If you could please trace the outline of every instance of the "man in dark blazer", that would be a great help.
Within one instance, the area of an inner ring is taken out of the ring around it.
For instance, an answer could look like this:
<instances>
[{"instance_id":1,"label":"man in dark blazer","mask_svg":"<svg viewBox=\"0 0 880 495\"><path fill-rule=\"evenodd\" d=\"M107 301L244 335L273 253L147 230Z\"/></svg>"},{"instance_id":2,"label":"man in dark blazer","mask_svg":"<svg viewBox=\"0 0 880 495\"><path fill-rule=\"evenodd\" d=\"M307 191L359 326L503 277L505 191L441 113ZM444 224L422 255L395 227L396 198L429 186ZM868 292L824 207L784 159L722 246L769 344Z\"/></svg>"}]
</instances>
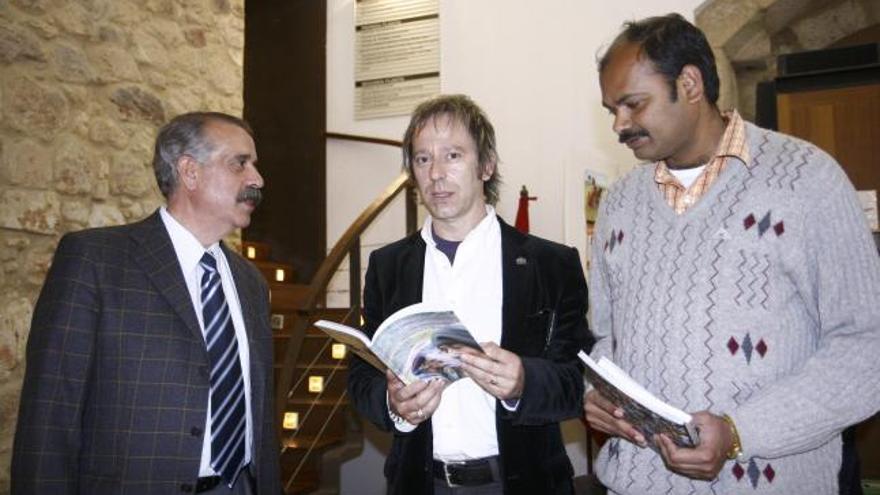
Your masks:
<instances>
[{"instance_id":1,"label":"man in dark blazer","mask_svg":"<svg viewBox=\"0 0 880 495\"><path fill-rule=\"evenodd\" d=\"M256 153L251 131L244 121L221 113L191 113L177 117L163 127L157 139L154 168L167 205L138 223L71 233L62 237L34 312L27 350L26 368L12 462L12 494L98 494L240 493L279 494L280 488L277 441L272 402L272 347L267 286L257 270L220 241L235 229L247 227L264 181L255 168ZM236 388L224 390L211 346L206 343L205 326L227 345L226 376ZM217 299L203 299L199 292L207 288L221 289ZM230 441L223 466L217 446L219 440ZM228 420L231 429L217 422L222 412ZM217 265L203 265L208 255ZM207 312L216 307L218 319Z\"/></svg>"},{"instance_id":2,"label":"man in dark blazer","mask_svg":"<svg viewBox=\"0 0 880 495\"><path fill-rule=\"evenodd\" d=\"M348 389L357 410L383 430L394 431L392 449L385 466L389 494L474 493L487 494L572 494L572 466L565 452L558 422L579 415L584 384L576 355L587 343L585 282L576 250L519 232L499 219L491 206L497 199L498 178L494 131L484 113L468 97L456 95L432 99L417 107L403 141L404 162L430 214L422 231L373 252L367 270L364 297L364 330L369 336L392 312L421 301L450 306L482 344L484 356L461 354L466 379L451 383L418 381L405 386L390 372L383 373L356 357L352 359Z\"/></svg>"}]
</instances>

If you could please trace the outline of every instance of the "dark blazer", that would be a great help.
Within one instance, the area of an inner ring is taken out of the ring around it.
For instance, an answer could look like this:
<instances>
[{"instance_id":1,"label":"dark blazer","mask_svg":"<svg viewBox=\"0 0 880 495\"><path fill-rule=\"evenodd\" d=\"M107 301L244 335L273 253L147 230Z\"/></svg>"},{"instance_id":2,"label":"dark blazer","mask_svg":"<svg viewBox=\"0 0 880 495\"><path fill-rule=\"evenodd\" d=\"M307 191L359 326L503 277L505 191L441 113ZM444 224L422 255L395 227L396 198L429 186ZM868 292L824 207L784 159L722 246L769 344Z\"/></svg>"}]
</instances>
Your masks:
<instances>
[{"instance_id":1,"label":"dark blazer","mask_svg":"<svg viewBox=\"0 0 880 495\"><path fill-rule=\"evenodd\" d=\"M35 309L28 343L26 369L14 447L11 474L12 494L108 494L167 494L190 490L198 477L209 390L208 356L202 333L171 241L158 212L135 224L75 232L62 237ZM253 467L260 494L280 493L279 455L272 402L272 346L267 287L259 272L248 262L222 245L235 280L249 342L251 391L254 430Z\"/></svg>"},{"instance_id":2,"label":"dark blazer","mask_svg":"<svg viewBox=\"0 0 880 495\"><path fill-rule=\"evenodd\" d=\"M501 346L521 356L525 372L525 384L518 410L509 413L499 402L496 407L496 422L505 494L572 494L572 466L565 452L558 421L580 416L584 390L582 372L576 353L588 344L589 337L585 318L587 299L586 285L576 250L516 231L499 219L501 226L503 269L503 306ZM433 494L432 461L433 453L431 420L423 422L412 432L402 433L394 429L386 404L386 381L384 374L354 356L350 368L348 390L357 410L383 430L394 432L392 449L385 466L389 494ZM372 252L367 271L364 296L365 333L371 335L382 321L398 309L421 301L425 252L426 246L420 234L416 234Z\"/></svg>"}]
</instances>

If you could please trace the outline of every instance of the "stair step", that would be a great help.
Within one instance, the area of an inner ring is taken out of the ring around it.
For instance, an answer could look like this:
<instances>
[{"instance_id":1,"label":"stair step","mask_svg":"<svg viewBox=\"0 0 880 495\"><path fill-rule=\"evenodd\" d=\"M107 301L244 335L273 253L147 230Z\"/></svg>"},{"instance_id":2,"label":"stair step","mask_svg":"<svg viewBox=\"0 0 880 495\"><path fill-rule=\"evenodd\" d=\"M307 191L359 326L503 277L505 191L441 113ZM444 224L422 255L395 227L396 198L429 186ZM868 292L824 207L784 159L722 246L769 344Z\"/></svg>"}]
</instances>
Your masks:
<instances>
[{"instance_id":1,"label":"stair step","mask_svg":"<svg viewBox=\"0 0 880 495\"><path fill-rule=\"evenodd\" d=\"M310 313L309 320L313 322L322 319L333 321L342 322L348 317L356 321L346 323L353 326L358 326L357 316L353 314L349 316L350 308L318 308ZM299 313L294 309L286 309L276 308L274 303L271 318L272 327L276 334L283 334L282 330L289 330L293 327L293 323ZM314 328L308 333L316 335L327 335L319 330Z\"/></svg>"},{"instance_id":2,"label":"stair step","mask_svg":"<svg viewBox=\"0 0 880 495\"><path fill-rule=\"evenodd\" d=\"M242 255L249 260L254 261L268 260L271 250L268 244L254 241L242 241Z\"/></svg>"},{"instance_id":3,"label":"stair step","mask_svg":"<svg viewBox=\"0 0 880 495\"><path fill-rule=\"evenodd\" d=\"M328 365L332 365L337 363L341 360L332 356L334 341L323 333L319 335L307 332L302 342L299 355L301 359L310 361L316 356L318 356L316 363ZM274 359L275 363L281 365L286 356L288 345L290 335L278 334L273 335ZM345 351L347 357L349 352L347 348Z\"/></svg>"},{"instance_id":4,"label":"stair step","mask_svg":"<svg viewBox=\"0 0 880 495\"><path fill-rule=\"evenodd\" d=\"M297 435L292 439L286 437L282 439L282 445L286 447L286 451L282 453L282 457L287 452L302 450L306 450L311 447L313 451L319 449L340 443L344 440L344 437L339 435L325 435L318 437L311 435Z\"/></svg>"},{"instance_id":5,"label":"stair step","mask_svg":"<svg viewBox=\"0 0 880 495\"><path fill-rule=\"evenodd\" d=\"M290 437L294 435L298 437L314 437L323 429L325 435L331 435L335 437L343 437L345 434L346 422L348 411L346 407L342 405L333 410L334 405L314 404L301 404L297 405L289 405L285 408L285 412L298 412L298 428L293 430L285 429L282 433L282 437Z\"/></svg>"},{"instance_id":6,"label":"stair step","mask_svg":"<svg viewBox=\"0 0 880 495\"><path fill-rule=\"evenodd\" d=\"M274 283L278 283L291 284L294 279L294 270L290 265L271 261L253 261L254 264L259 270L267 281Z\"/></svg>"},{"instance_id":7,"label":"stair step","mask_svg":"<svg viewBox=\"0 0 880 495\"><path fill-rule=\"evenodd\" d=\"M269 285L270 291L270 301L273 312L294 311L302 309L306 309L305 306L307 298L310 292L309 286L298 284L289 284L273 282L270 281Z\"/></svg>"}]
</instances>

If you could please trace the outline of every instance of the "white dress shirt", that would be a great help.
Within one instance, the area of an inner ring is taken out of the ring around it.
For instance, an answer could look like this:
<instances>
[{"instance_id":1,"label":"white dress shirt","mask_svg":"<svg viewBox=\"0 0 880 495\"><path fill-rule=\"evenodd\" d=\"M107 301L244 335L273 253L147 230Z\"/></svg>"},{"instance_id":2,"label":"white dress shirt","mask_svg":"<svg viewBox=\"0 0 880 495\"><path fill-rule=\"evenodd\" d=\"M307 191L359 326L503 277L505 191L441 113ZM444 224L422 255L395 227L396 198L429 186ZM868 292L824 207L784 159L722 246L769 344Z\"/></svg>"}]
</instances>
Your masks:
<instances>
[{"instance_id":1,"label":"white dress shirt","mask_svg":"<svg viewBox=\"0 0 880 495\"><path fill-rule=\"evenodd\" d=\"M493 342L500 344L502 328L502 304L503 296L501 242L501 230L493 207L487 205L485 217L466 237L457 248L454 264L436 246L432 233L432 221L429 216L420 232L426 245L422 301L450 307L479 342ZM453 383L444 390L440 404L432 416L434 458L443 461L463 460L498 455L498 446L495 419L496 399L482 389L470 378L464 378Z\"/></svg>"},{"instance_id":2,"label":"white dress shirt","mask_svg":"<svg viewBox=\"0 0 880 495\"><path fill-rule=\"evenodd\" d=\"M235 285L228 262L217 242L205 249L195 236L175 219L163 206L160 210L160 215L170 237L182 271L203 336L205 336L200 289L200 282L204 271L199 262L207 250L217 259L217 267L235 331L243 376L246 405L246 426L245 463L249 463L252 458L253 430L251 404L249 346L240 303ZM211 406L209 393L206 415L199 476L212 476L217 474L210 465L211 459Z\"/></svg>"}]
</instances>

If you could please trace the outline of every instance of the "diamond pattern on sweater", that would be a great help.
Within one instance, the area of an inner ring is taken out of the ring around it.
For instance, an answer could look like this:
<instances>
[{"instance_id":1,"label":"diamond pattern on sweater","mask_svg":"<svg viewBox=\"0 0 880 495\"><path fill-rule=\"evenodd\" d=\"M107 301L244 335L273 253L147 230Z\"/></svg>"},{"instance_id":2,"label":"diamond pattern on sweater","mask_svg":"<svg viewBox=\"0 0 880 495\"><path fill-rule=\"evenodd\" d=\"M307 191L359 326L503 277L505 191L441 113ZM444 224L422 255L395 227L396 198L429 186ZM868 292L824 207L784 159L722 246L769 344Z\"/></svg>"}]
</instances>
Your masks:
<instances>
[{"instance_id":1,"label":"diamond pattern on sweater","mask_svg":"<svg viewBox=\"0 0 880 495\"><path fill-rule=\"evenodd\" d=\"M746 358L747 363L751 364L750 363L752 355L753 347L752 341L749 333L747 333L741 345L741 347Z\"/></svg>"},{"instance_id":2,"label":"diamond pattern on sweater","mask_svg":"<svg viewBox=\"0 0 880 495\"><path fill-rule=\"evenodd\" d=\"M734 463L732 469L731 468L732 473L737 480L737 482L741 480L745 473L744 469L742 467L739 463Z\"/></svg>"},{"instance_id":3,"label":"diamond pattern on sweater","mask_svg":"<svg viewBox=\"0 0 880 495\"><path fill-rule=\"evenodd\" d=\"M732 337L728 340L727 345L727 347L731 354L731 355L735 355L739 349L739 345L737 341L734 337Z\"/></svg>"},{"instance_id":4,"label":"diamond pattern on sweater","mask_svg":"<svg viewBox=\"0 0 880 495\"><path fill-rule=\"evenodd\" d=\"M753 459L748 462L747 474L753 488L757 488L758 483L760 479L761 472L756 463Z\"/></svg>"},{"instance_id":5,"label":"diamond pattern on sweater","mask_svg":"<svg viewBox=\"0 0 880 495\"><path fill-rule=\"evenodd\" d=\"M764 357L768 349L766 342L762 339L761 338L755 347L755 350L759 353L762 358Z\"/></svg>"},{"instance_id":6,"label":"diamond pattern on sweater","mask_svg":"<svg viewBox=\"0 0 880 495\"><path fill-rule=\"evenodd\" d=\"M756 222L756 220L753 214L749 214L744 220L743 223L745 230L749 230Z\"/></svg>"},{"instance_id":7,"label":"diamond pattern on sweater","mask_svg":"<svg viewBox=\"0 0 880 495\"><path fill-rule=\"evenodd\" d=\"M769 228L771 224L771 213L768 211L758 224L758 229L759 237L762 237Z\"/></svg>"},{"instance_id":8,"label":"diamond pattern on sweater","mask_svg":"<svg viewBox=\"0 0 880 495\"><path fill-rule=\"evenodd\" d=\"M775 471L772 467L771 464L768 463L763 472L764 475L768 481L768 482L772 483L774 478L775 478Z\"/></svg>"},{"instance_id":9,"label":"diamond pattern on sweater","mask_svg":"<svg viewBox=\"0 0 880 495\"><path fill-rule=\"evenodd\" d=\"M777 237L782 235L784 232L784 223L781 221L774 225L774 232L776 233Z\"/></svg>"}]
</instances>

